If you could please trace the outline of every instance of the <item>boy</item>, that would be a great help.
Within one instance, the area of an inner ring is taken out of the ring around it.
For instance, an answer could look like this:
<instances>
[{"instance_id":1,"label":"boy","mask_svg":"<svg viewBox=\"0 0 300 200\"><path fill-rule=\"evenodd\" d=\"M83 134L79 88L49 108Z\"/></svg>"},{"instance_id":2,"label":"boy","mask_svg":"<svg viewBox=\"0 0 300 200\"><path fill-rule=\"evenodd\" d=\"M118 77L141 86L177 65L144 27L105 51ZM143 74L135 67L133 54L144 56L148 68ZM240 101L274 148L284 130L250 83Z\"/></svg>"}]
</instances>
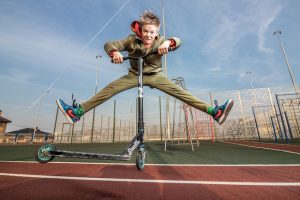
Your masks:
<instances>
[{"instance_id":1,"label":"boy","mask_svg":"<svg viewBox=\"0 0 300 200\"><path fill-rule=\"evenodd\" d=\"M123 62L123 57L120 51L127 51L129 56L137 57L146 55L158 49L158 54L153 54L146 57L144 61L143 72L143 81L144 85L156 88L186 103L191 106L211 115L220 125L224 122L233 105L233 99L228 99L223 105L219 106L216 103L215 107L209 105L203 102L165 77L162 72L162 55L168 53L169 47L173 50L177 49L181 44L181 40L175 36L167 40L159 35L160 21L156 15L149 11L145 11L138 21L132 22L131 29L135 34L130 34L127 38L120 40L107 42L104 46L104 48L107 53L112 59L115 64L119 64ZM82 115L120 92L137 86L137 60L130 60L131 67L128 74L113 82L108 85L89 100L77 106L74 102L72 106L65 104L62 99L57 99L57 104L68 120L72 124L80 120Z\"/></svg>"}]
</instances>

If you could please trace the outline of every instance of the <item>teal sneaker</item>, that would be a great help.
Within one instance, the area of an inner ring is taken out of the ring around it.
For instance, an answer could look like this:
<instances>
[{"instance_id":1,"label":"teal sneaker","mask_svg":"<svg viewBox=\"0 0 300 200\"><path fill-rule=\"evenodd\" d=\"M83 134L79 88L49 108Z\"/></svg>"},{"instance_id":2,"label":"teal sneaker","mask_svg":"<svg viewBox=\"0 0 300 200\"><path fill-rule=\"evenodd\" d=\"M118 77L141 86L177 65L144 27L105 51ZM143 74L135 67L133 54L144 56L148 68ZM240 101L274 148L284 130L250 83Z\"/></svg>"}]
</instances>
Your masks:
<instances>
[{"instance_id":1,"label":"teal sneaker","mask_svg":"<svg viewBox=\"0 0 300 200\"><path fill-rule=\"evenodd\" d=\"M215 102L215 107L209 107L208 110L208 114L210 114L214 119L215 120L221 125L226 119L233 106L234 102L232 99L228 99L223 105L219 106L218 107L218 103L215 99L214 104Z\"/></svg>"},{"instance_id":2,"label":"teal sneaker","mask_svg":"<svg viewBox=\"0 0 300 200\"><path fill-rule=\"evenodd\" d=\"M71 106L65 103L64 102L62 99L57 99L56 102L58 106L65 116L71 125L79 121L81 116L84 114L83 109L75 103L75 100L73 101L73 105Z\"/></svg>"}]
</instances>

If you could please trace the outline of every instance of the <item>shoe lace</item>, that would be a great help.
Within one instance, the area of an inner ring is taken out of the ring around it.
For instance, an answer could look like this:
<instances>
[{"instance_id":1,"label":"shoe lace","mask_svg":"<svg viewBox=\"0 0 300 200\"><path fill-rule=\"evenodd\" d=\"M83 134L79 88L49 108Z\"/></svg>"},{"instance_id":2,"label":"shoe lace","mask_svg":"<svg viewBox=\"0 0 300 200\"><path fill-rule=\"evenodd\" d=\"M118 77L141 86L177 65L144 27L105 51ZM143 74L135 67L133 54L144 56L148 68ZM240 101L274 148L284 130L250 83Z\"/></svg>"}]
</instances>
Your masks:
<instances>
[{"instance_id":1,"label":"shoe lace","mask_svg":"<svg viewBox=\"0 0 300 200\"><path fill-rule=\"evenodd\" d=\"M219 119L219 118L222 113L222 111L218 105L218 101L216 100L214 100L215 108L214 113L214 117L215 119Z\"/></svg>"},{"instance_id":2,"label":"shoe lace","mask_svg":"<svg viewBox=\"0 0 300 200\"><path fill-rule=\"evenodd\" d=\"M215 98L214 103L217 108L218 106L218 102Z\"/></svg>"},{"instance_id":3,"label":"shoe lace","mask_svg":"<svg viewBox=\"0 0 300 200\"><path fill-rule=\"evenodd\" d=\"M74 97L73 92L72 94L72 106L73 108L77 108L78 107L78 103L77 103L75 98Z\"/></svg>"}]
</instances>

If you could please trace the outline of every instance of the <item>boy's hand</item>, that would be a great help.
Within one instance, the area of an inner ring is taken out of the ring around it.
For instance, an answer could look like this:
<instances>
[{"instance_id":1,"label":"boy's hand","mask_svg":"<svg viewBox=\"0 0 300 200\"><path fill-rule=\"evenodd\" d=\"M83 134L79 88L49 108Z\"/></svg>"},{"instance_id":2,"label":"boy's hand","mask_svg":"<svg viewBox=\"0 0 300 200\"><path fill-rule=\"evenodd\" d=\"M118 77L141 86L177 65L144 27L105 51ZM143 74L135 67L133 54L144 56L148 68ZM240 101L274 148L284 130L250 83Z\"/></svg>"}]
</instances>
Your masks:
<instances>
[{"instance_id":1,"label":"boy's hand","mask_svg":"<svg viewBox=\"0 0 300 200\"><path fill-rule=\"evenodd\" d=\"M164 41L158 48L158 54L162 55L163 54L167 54L168 52L168 50L170 46L170 41L168 40Z\"/></svg>"},{"instance_id":2,"label":"boy's hand","mask_svg":"<svg viewBox=\"0 0 300 200\"><path fill-rule=\"evenodd\" d=\"M120 52L116 51L113 53L113 59L112 57L113 63L118 64L124 63L123 62L123 56Z\"/></svg>"}]
</instances>

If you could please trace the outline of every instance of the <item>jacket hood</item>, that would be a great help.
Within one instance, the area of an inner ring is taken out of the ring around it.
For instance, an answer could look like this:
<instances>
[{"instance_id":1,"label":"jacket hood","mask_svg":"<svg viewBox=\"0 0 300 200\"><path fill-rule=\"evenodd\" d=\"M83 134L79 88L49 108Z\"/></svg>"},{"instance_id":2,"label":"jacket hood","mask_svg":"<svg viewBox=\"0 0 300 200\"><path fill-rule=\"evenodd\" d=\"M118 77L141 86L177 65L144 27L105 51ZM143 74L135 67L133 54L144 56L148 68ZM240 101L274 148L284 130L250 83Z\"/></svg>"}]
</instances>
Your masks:
<instances>
[{"instance_id":1,"label":"jacket hood","mask_svg":"<svg viewBox=\"0 0 300 200\"><path fill-rule=\"evenodd\" d=\"M131 24L131 30L140 38L142 38L142 32L141 27L138 21L133 21Z\"/></svg>"}]
</instances>

